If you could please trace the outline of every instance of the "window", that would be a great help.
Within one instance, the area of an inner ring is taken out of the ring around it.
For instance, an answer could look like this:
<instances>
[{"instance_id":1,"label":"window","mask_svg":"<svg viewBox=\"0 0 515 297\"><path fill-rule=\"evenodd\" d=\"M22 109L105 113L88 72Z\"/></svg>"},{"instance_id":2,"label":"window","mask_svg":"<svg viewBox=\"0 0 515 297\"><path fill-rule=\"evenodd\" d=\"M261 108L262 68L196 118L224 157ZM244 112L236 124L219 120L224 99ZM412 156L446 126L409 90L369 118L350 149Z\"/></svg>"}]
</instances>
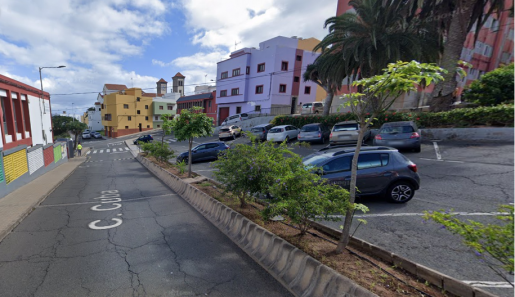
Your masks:
<instances>
[{"instance_id":1,"label":"window","mask_svg":"<svg viewBox=\"0 0 515 297\"><path fill-rule=\"evenodd\" d=\"M231 95L239 95L239 88L233 88L235 89L231 89Z\"/></svg>"},{"instance_id":2,"label":"window","mask_svg":"<svg viewBox=\"0 0 515 297\"><path fill-rule=\"evenodd\" d=\"M236 108L236 112L237 114L241 113L241 107L239 106L237 107Z\"/></svg>"},{"instance_id":3,"label":"window","mask_svg":"<svg viewBox=\"0 0 515 297\"><path fill-rule=\"evenodd\" d=\"M129 129L129 126L125 126L125 129Z\"/></svg>"},{"instance_id":4,"label":"window","mask_svg":"<svg viewBox=\"0 0 515 297\"><path fill-rule=\"evenodd\" d=\"M128 121L131 121L132 120L131 116L128 116Z\"/></svg>"},{"instance_id":5,"label":"window","mask_svg":"<svg viewBox=\"0 0 515 297\"><path fill-rule=\"evenodd\" d=\"M364 154L359 156L358 161L358 169L365 169L377 167L386 166L388 163L388 154ZM387 156L382 156L382 155L386 155Z\"/></svg>"},{"instance_id":6,"label":"window","mask_svg":"<svg viewBox=\"0 0 515 297\"><path fill-rule=\"evenodd\" d=\"M279 93L285 93L286 91L286 85L284 84L280 84L279 91Z\"/></svg>"},{"instance_id":7,"label":"window","mask_svg":"<svg viewBox=\"0 0 515 297\"><path fill-rule=\"evenodd\" d=\"M145 120L148 121L149 119L149 117L147 116L145 116Z\"/></svg>"},{"instance_id":8,"label":"window","mask_svg":"<svg viewBox=\"0 0 515 297\"><path fill-rule=\"evenodd\" d=\"M229 78L228 77L228 72L226 71L227 72L222 72L221 75L221 79Z\"/></svg>"},{"instance_id":9,"label":"window","mask_svg":"<svg viewBox=\"0 0 515 297\"><path fill-rule=\"evenodd\" d=\"M101 108L104 109L104 104L103 105L102 103Z\"/></svg>"},{"instance_id":10,"label":"window","mask_svg":"<svg viewBox=\"0 0 515 297\"><path fill-rule=\"evenodd\" d=\"M294 82L300 82L300 78L297 76L294 77Z\"/></svg>"},{"instance_id":11,"label":"window","mask_svg":"<svg viewBox=\"0 0 515 297\"><path fill-rule=\"evenodd\" d=\"M101 109L100 107L98 111L101 111Z\"/></svg>"},{"instance_id":12,"label":"window","mask_svg":"<svg viewBox=\"0 0 515 297\"><path fill-rule=\"evenodd\" d=\"M255 105L255 111L260 112L261 110L261 106L259 105Z\"/></svg>"},{"instance_id":13,"label":"window","mask_svg":"<svg viewBox=\"0 0 515 297\"><path fill-rule=\"evenodd\" d=\"M139 98L138 96L136 101L140 102L138 101L140 101L140 96Z\"/></svg>"},{"instance_id":14,"label":"window","mask_svg":"<svg viewBox=\"0 0 515 297\"><path fill-rule=\"evenodd\" d=\"M164 109L163 106L159 106L159 110L163 110Z\"/></svg>"},{"instance_id":15,"label":"window","mask_svg":"<svg viewBox=\"0 0 515 297\"><path fill-rule=\"evenodd\" d=\"M129 105L128 104L124 104L123 107L124 109L128 109L129 107Z\"/></svg>"},{"instance_id":16,"label":"window","mask_svg":"<svg viewBox=\"0 0 515 297\"><path fill-rule=\"evenodd\" d=\"M155 116L155 118L154 118L156 121L159 120L159 116Z\"/></svg>"},{"instance_id":17,"label":"window","mask_svg":"<svg viewBox=\"0 0 515 297\"><path fill-rule=\"evenodd\" d=\"M258 94L262 94L263 92L263 85L258 85L257 87L256 85L255 93Z\"/></svg>"},{"instance_id":18,"label":"window","mask_svg":"<svg viewBox=\"0 0 515 297\"><path fill-rule=\"evenodd\" d=\"M492 25L491 29L493 32L497 32L499 29L499 21L495 19L494 19L492 23Z\"/></svg>"},{"instance_id":19,"label":"window","mask_svg":"<svg viewBox=\"0 0 515 297\"><path fill-rule=\"evenodd\" d=\"M145 109L149 110L148 109L148 105L145 105Z\"/></svg>"},{"instance_id":20,"label":"window","mask_svg":"<svg viewBox=\"0 0 515 297\"><path fill-rule=\"evenodd\" d=\"M183 81L181 80L179 81L178 82L178 86L183 86Z\"/></svg>"},{"instance_id":21,"label":"window","mask_svg":"<svg viewBox=\"0 0 515 297\"><path fill-rule=\"evenodd\" d=\"M250 68L248 65L246 68L246 73L247 75L250 74Z\"/></svg>"},{"instance_id":22,"label":"window","mask_svg":"<svg viewBox=\"0 0 515 297\"><path fill-rule=\"evenodd\" d=\"M236 69L235 68L232 72L232 76L239 76L240 74L240 68Z\"/></svg>"},{"instance_id":23,"label":"window","mask_svg":"<svg viewBox=\"0 0 515 297\"><path fill-rule=\"evenodd\" d=\"M297 55L296 57L296 61L302 61L302 56L301 55Z\"/></svg>"},{"instance_id":24,"label":"window","mask_svg":"<svg viewBox=\"0 0 515 297\"><path fill-rule=\"evenodd\" d=\"M104 116L104 120L107 121L111 121L112 119L112 118L111 114L105 114Z\"/></svg>"},{"instance_id":25,"label":"window","mask_svg":"<svg viewBox=\"0 0 515 297\"><path fill-rule=\"evenodd\" d=\"M211 100L209 100L208 103L208 107L211 108Z\"/></svg>"},{"instance_id":26,"label":"window","mask_svg":"<svg viewBox=\"0 0 515 297\"><path fill-rule=\"evenodd\" d=\"M140 110L137 110L137 114L140 114Z\"/></svg>"},{"instance_id":27,"label":"window","mask_svg":"<svg viewBox=\"0 0 515 297\"><path fill-rule=\"evenodd\" d=\"M182 90L179 90L179 94L182 94Z\"/></svg>"},{"instance_id":28,"label":"window","mask_svg":"<svg viewBox=\"0 0 515 297\"><path fill-rule=\"evenodd\" d=\"M167 110L173 110L173 106L167 106Z\"/></svg>"},{"instance_id":29,"label":"window","mask_svg":"<svg viewBox=\"0 0 515 297\"><path fill-rule=\"evenodd\" d=\"M485 45L484 51L483 55L484 53L484 56L489 57L491 57L492 53L492 47L488 45Z\"/></svg>"},{"instance_id":30,"label":"window","mask_svg":"<svg viewBox=\"0 0 515 297\"><path fill-rule=\"evenodd\" d=\"M348 171L351 169L351 165L352 159L350 156L345 156L347 157L342 157L329 162L322 167L324 173L328 173L344 171Z\"/></svg>"},{"instance_id":31,"label":"window","mask_svg":"<svg viewBox=\"0 0 515 297\"><path fill-rule=\"evenodd\" d=\"M147 125L147 128L150 128L150 125Z\"/></svg>"},{"instance_id":32,"label":"window","mask_svg":"<svg viewBox=\"0 0 515 297\"><path fill-rule=\"evenodd\" d=\"M265 63L260 63L262 64L258 64L257 67L257 72L264 72L265 70Z\"/></svg>"},{"instance_id":33,"label":"window","mask_svg":"<svg viewBox=\"0 0 515 297\"><path fill-rule=\"evenodd\" d=\"M311 88L310 86L305 86L304 94L310 94Z\"/></svg>"},{"instance_id":34,"label":"window","mask_svg":"<svg viewBox=\"0 0 515 297\"><path fill-rule=\"evenodd\" d=\"M160 128L160 125L157 125L157 128Z\"/></svg>"},{"instance_id":35,"label":"window","mask_svg":"<svg viewBox=\"0 0 515 297\"><path fill-rule=\"evenodd\" d=\"M281 70L283 71L287 71L288 69L288 62L284 61L281 63Z\"/></svg>"},{"instance_id":36,"label":"window","mask_svg":"<svg viewBox=\"0 0 515 297\"><path fill-rule=\"evenodd\" d=\"M227 95L227 90L224 90L220 91L220 97L226 97Z\"/></svg>"}]
</instances>

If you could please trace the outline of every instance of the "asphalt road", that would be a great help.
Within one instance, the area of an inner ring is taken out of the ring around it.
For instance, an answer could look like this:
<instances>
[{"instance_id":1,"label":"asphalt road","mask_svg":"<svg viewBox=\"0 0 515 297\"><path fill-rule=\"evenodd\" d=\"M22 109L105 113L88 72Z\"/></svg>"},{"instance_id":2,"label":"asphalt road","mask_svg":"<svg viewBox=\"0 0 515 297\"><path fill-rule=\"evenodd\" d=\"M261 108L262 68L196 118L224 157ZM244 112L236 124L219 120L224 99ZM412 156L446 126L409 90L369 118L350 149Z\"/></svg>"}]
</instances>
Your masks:
<instances>
[{"instance_id":1,"label":"asphalt road","mask_svg":"<svg viewBox=\"0 0 515 297\"><path fill-rule=\"evenodd\" d=\"M448 210L462 213L461 217L486 223L495 221L492 212L497 212L498 204L514 203L514 168L513 143L473 143L446 141L437 142L439 155L432 140L424 140L421 153L402 152L417 164L421 180L421 188L410 202L401 205L388 203L380 197L370 197L359 200L371 209L367 214L356 214L352 230L357 237L387 249L395 253L458 279L474 283L475 285L500 296L513 296L514 292L513 288L495 273L468 248L462 244L461 239L432 222L426 222L421 218L424 211ZM209 162L192 164L193 171L214 179L213 170ZM169 146L179 152L187 151L187 143L173 141L173 136L166 136ZM314 144L309 148L294 148L295 153L305 156L323 147L321 144ZM196 144L204 142L217 141L217 137L207 137L195 140ZM228 144L241 143L249 143L247 138L239 138L235 141L229 141ZM323 222L330 227L339 228L342 222ZM359 225L358 218L365 218L368 223ZM513 282L513 275L506 275L508 279Z\"/></svg>"},{"instance_id":2,"label":"asphalt road","mask_svg":"<svg viewBox=\"0 0 515 297\"><path fill-rule=\"evenodd\" d=\"M96 149L83 164L19 225L0 244L0 295L5 296L243 296L290 296L289 292L185 201L165 186L132 157L120 140L91 140L82 143Z\"/></svg>"}]
</instances>

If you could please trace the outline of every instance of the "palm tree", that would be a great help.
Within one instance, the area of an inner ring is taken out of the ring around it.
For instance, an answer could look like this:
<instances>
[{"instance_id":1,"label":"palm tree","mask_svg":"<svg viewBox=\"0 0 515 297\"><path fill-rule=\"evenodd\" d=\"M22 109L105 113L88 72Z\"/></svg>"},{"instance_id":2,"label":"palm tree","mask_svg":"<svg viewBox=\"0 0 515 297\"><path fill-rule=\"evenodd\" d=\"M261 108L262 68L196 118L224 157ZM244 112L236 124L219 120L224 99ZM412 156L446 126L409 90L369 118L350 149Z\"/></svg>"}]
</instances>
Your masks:
<instances>
[{"instance_id":1,"label":"palm tree","mask_svg":"<svg viewBox=\"0 0 515 297\"><path fill-rule=\"evenodd\" d=\"M416 0L410 0L412 7L409 15L407 21L411 18L418 18L426 22L432 23L440 36L446 38L443 48L443 54L440 60L440 66L449 71L444 76L444 80L435 86L432 96L431 109L433 111L447 110L452 103L453 97L452 95L456 88L457 82L455 79L456 72L454 70L460 58L463 46L469 32L475 27L475 39L477 39L480 30L490 15L500 12L504 10L505 0L426 0L422 1Z\"/></svg>"},{"instance_id":2,"label":"palm tree","mask_svg":"<svg viewBox=\"0 0 515 297\"><path fill-rule=\"evenodd\" d=\"M330 110L334 96L341 83L339 84L332 78L328 76L326 72L322 72L319 65L327 62L323 60L327 57L325 56L317 60L312 64L308 65L306 70L303 75L304 82L309 81L314 82L325 90L327 95L324 101L324 105L323 116L329 115Z\"/></svg>"},{"instance_id":3,"label":"palm tree","mask_svg":"<svg viewBox=\"0 0 515 297\"><path fill-rule=\"evenodd\" d=\"M355 12L349 12L337 17L332 17L326 20L325 27L329 27L329 33L313 50L322 49L322 55L317 59L319 71L339 82L346 77L354 79L364 77L370 77L377 74L390 63L401 60L406 61L415 60L423 62L432 62L436 61L441 51L441 38L436 32L433 23L423 22L417 17L407 17L412 7L408 1L388 0L353 0L348 3L354 7Z\"/></svg>"}]
</instances>

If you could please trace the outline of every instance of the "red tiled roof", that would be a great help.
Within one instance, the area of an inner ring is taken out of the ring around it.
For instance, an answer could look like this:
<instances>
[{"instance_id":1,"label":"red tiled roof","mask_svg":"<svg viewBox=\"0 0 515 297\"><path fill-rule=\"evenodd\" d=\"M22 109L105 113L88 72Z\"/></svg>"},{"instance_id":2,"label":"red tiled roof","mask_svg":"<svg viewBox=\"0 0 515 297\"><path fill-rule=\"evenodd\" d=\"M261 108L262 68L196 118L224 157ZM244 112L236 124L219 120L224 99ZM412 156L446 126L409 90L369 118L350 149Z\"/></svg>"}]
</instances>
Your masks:
<instances>
[{"instance_id":1,"label":"red tiled roof","mask_svg":"<svg viewBox=\"0 0 515 297\"><path fill-rule=\"evenodd\" d=\"M157 82L160 83L167 83L167 81L166 81L162 78Z\"/></svg>"},{"instance_id":2,"label":"red tiled roof","mask_svg":"<svg viewBox=\"0 0 515 297\"><path fill-rule=\"evenodd\" d=\"M179 72L173 77L186 77L184 76Z\"/></svg>"},{"instance_id":3,"label":"red tiled roof","mask_svg":"<svg viewBox=\"0 0 515 297\"><path fill-rule=\"evenodd\" d=\"M105 84L105 87L109 90L123 90L127 89L127 86L126 85L112 84Z\"/></svg>"}]
</instances>

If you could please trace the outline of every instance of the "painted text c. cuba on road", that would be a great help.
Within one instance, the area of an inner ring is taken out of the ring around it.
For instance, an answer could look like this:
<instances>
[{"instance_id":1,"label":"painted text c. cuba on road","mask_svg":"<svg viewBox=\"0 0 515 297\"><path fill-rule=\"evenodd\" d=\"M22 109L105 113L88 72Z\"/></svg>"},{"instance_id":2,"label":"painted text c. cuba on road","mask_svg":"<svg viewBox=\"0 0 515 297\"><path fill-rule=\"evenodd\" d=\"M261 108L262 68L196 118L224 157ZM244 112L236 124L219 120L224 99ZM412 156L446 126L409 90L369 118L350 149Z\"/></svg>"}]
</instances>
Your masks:
<instances>
[{"instance_id":1,"label":"painted text c. cuba on road","mask_svg":"<svg viewBox=\"0 0 515 297\"><path fill-rule=\"evenodd\" d=\"M101 196L93 199L99 199L102 201L101 204L95 205L90 210L97 211L108 211L115 210L121 208L121 204L116 202L121 202L120 194L118 190L109 190L107 191L101 191ZM102 221L98 220L92 222L88 225L90 229L97 230L102 230L109 229L117 227L121 225L123 221L121 218L112 218L113 224L102 226L97 225ZM116 215L121 217L121 214ZM104 205L109 204L111 205Z\"/></svg>"}]
</instances>

